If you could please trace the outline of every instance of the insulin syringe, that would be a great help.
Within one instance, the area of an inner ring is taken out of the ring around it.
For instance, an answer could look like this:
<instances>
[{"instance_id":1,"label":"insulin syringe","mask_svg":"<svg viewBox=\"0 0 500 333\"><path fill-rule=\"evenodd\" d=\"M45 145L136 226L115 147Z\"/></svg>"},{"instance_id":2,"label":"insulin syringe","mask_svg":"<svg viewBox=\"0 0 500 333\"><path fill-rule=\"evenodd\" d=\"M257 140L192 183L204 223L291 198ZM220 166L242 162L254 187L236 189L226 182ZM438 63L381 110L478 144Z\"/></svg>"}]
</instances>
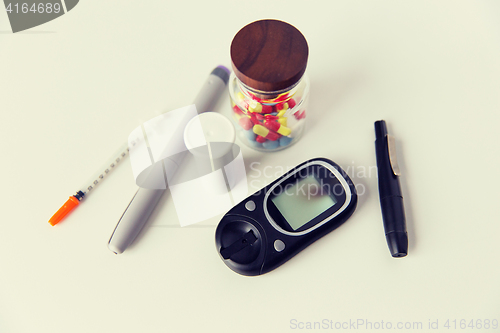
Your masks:
<instances>
[{"instance_id":1,"label":"insulin syringe","mask_svg":"<svg viewBox=\"0 0 500 333\"><path fill-rule=\"evenodd\" d=\"M79 188L75 195L69 197L69 198L61 208L49 219L49 223L53 226L58 223L77 206L78 206L80 202L90 194L95 188L111 171L115 169L120 162L129 154L129 147L128 143L124 143L112 156L90 179ZM131 145L135 145L135 142L131 142Z\"/></svg>"}]
</instances>

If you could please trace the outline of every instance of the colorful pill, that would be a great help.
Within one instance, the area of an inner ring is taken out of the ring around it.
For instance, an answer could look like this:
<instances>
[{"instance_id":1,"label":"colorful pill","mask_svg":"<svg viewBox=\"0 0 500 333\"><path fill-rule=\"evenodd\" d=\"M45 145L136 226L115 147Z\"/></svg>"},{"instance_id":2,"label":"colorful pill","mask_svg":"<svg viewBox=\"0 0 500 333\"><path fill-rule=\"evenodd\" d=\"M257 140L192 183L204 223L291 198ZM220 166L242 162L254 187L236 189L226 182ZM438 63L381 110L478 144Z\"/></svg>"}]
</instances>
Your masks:
<instances>
[{"instance_id":1,"label":"colorful pill","mask_svg":"<svg viewBox=\"0 0 500 333\"><path fill-rule=\"evenodd\" d=\"M287 119L285 116L284 118L280 118L277 120L281 125L286 126L287 126Z\"/></svg>"},{"instance_id":2,"label":"colorful pill","mask_svg":"<svg viewBox=\"0 0 500 333\"><path fill-rule=\"evenodd\" d=\"M248 117L244 116L242 116L238 121L239 124L243 129L248 130L252 129L252 128L254 125L252 121Z\"/></svg>"},{"instance_id":3,"label":"colorful pill","mask_svg":"<svg viewBox=\"0 0 500 333\"><path fill-rule=\"evenodd\" d=\"M296 103L294 99L290 99L288 102L288 106L291 110L292 109L296 106Z\"/></svg>"},{"instance_id":4,"label":"colorful pill","mask_svg":"<svg viewBox=\"0 0 500 333\"><path fill-rule=\"evenodd\" d=\"M277 122L273 121L269 121L267 119L264 123L265 127L270 130L276 131L281 125Z\"/></svg>"},{"instance_id":5,"label":"colorful pill","mask_svg":"<svg viewBox=\"0 0 500 333\"><path fill-rule=\"evenodd\" d=\"M263 137L267 139L272 141L276 141L280 136L280 135L276 133L261 125L254 125L253 129L254 133Z\"/></svg>"},{"instance_id":6,"label":"colorful pill","mask_svg":"<svg viewBox=\"0 0 500 333\"><path fill-rule=\"evenodd\" d=\"M289 104L287 103L279 103L281 104L277 104L276 107L277 111L285 111L289 108Z\"/></svg>"},{"instance_id":7,"label":"colorful pill","mask_svg":"<svg viewBox=\"0 0 500 333\"><path fill-rule=\"evenodd\" d=\"M248 141L249 145L256 148L262 148L262 143L255 141Z\"/></svg>"},{"instance_id":8,"label":"colorful pill","mask_svg":"<svg viewBox=\"0 0 500 333\"><path fill-rule=\"evenodd\" d=\"M259 135L256 137L256 141L260 143L263 143L267 141L267 139Z\"/></svg>"},{"instance_id":9,"label":"colorful pill","mask_svg":"<svg viewBox=\"0 0 500 333\"><path fill-rule=\"evenodd\" d=\"M262 111L262 106L261 104L253 100L249 102L248 111L252 112L261 113Z\"/></svg>"},{"instance_id":10,"label":"colorful pill","mask_svg":"<svg viewBox=\"0 0 500 333\"><path fill-rule=\"evenodd\" d=\"M264 120L264 116L261 114L257 113L256 115L255 113L255 117L260 121Z\"/></svg>"},{"instance_id":11,"label":"colorful pill","mask_svg":"<svg viewBox=\"0 0 500 333\"><path fill-rule=\"evenodd\" d=\"M282 146L286 146L290 144L293 139L289 137L285 136L282 136L279 140L279 145Z\"/></svg>"},{"instance_id":12,"label":"colorful pill","mask_svg":"<svg viewBox=\"0 0 500 333\"><path fill-rule=\"evenodd\" d=\"M249 114L250 118L250 119L254 125L259 125L260 123L256 116L256 114L252 113Z\"/></svg>"},{"instance_id":13,"label":"colorful pill","mask_svg":"<svg viewBox=\"0 0 500 333\"><path fill-rule=\"evenodd\" d=\"M239 91L236 95L236 97L238 100L238 101L242 102L241 101L245 100L245 99L244 95L240 92Z\"/></svg>"},{"instance_id":14,"label":"colorful pill","mask_svg":"<svg viewBox=\"0 0 500 333\"><path fill-rule=\"evenodd\" d=\"M280 134L286 136L290 135L291 131L291 129L283 125L278 122L271 121L267 121L266 120L265 125L267 128Z\"/></svg>"},{"instance_id":15,"label":"colorful pill","mask_svg":"<svg viewBox=\"0 0 500 333\"><path fill-rule=\"evenodd\" d=\"M254 130L246 130L244 133L245 137L250 141L256 141L256 139L257 135L252 131Z\"/></svg>"},{"instance_id":16,"label":"colorful pill","mask_svg":"<svg viewBox=\"0 0 500 333\"><path fill-rule=\"evenodd\" d=\"M265 114L269 114L269 113L273 112L273 107L270 105L262 105L262 108L261 112Z\"/></svg>"},{"instance_id":17,"label":"colorful pill","mask_svg":"<svg viewBox=\"0 0 500 333\"><path fill-rule=\"evenodd\" d=\"M285 126L281 125L280 124L280 128L276 131L280 134L284 136L287 136L291 134L291 129Z\"/></svg>"},{"instance_id":18,"label":"colorful pill","mask_svg":"<svg viewBox=\"0 0 500 333\"><path fill-rule=\"evenodd\" d=\"M239 104L243 109L248 110L249 108L249 101L245 99L245 96L240 92L239 91L236 95L237 104Z\"/></svg>"},{"instance_id":19,"label":"colorful pill","mask_svg":"<svg viewBox=\"0 0 500 333\"><path fill-rule=\"evenodd\" d=\"M232 109L233 109L234 113L238 114L239 115L244 115L243 111L236 105L234 105Z\"/></svg>"},{"instance_id":20,"label":"colorful pill","mask_svg":"<svg viewBox=\"0 0 500 333\"><path fill-rule=\"evenodd\" d=\"M272 115L265 115L265 119L268 120L278 120L279 118L278 116Z\"/></svg>"},{"instance_id":21,"label":"colorful pill","mask_svg":"<svg viewBox=\"0 0 500 333\"><path fill-rule=\"evenodd\" d=\"M271 150L278 148L280 145L279 141L267 141L262 144L263 148Z\"/></svg>"},{"instance_id":22,"label":"colorful pill","mask_svg":"<svg viewBox=\"0 0 500 333\"><path fill-rule=\"evenodd\" d=\"M301 110L303 111L299 111L295 113L294 112L294 117L298 120L305 118L306 115L305 110Z\"/></svg>"},{"instance_id":23,"label":"colorful pill","mask_svg":"<svg viewBox=\"0 0 500 333\"><path fill-rule=\"evenodd\" d=\"M282 111L278 112L277 116L280 118L284 117L285 112L286 114L286 109L284 110L280 110Z\"/></svg>"}]
</instances>

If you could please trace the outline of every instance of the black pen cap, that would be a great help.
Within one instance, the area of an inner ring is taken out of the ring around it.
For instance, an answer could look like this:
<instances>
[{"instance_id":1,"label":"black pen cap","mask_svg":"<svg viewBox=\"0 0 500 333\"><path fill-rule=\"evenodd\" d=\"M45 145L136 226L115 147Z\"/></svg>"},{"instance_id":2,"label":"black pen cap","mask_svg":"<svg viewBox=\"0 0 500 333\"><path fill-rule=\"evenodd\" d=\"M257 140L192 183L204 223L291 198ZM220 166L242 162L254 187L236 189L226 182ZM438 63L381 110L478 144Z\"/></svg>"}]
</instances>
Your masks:
<instances>
[{"instance_id":1,"label":"black pen cap","mask_svg":"<svg viewBox=\"0 0 500 333\"><path fill-rule=\"evenodd\" d=\"M391 255L396 258L401 257L406 257L408 250L408 238L406 232L391 232L386 234L386 238Z\"/></svg>"},{"instance_id":2,"label":"black pen cap","mask_svg":"<svg viewBox=\"0 0 500 333\"><path fill-rule=\"evenodd\" d=\"M387 135L387 131L386 122L383 120L378 120L380 121L376 121L374 125L375 127L375 131L376 139L379 139L384 137Z\"/></svg>"}]
</instances>

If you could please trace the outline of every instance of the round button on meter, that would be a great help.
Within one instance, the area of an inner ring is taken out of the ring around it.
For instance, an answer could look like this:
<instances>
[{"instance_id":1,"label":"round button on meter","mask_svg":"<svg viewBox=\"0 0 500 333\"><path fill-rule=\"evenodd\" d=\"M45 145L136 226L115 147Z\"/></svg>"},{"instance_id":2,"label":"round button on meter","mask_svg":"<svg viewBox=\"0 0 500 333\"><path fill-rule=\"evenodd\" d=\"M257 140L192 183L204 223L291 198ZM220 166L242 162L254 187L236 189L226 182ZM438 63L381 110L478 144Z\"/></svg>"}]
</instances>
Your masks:
<instances>
[{"instance_id":1,"label":"round button on meter","mask_svg":"<svg viewBox=\"0 0 500 333\"><path fill-rule=\"evenodd\" d=\"M256 205L254 201L251 200L249 201L245 204L245 208L249 211L254 211L256 207Z\"/></svg>"},{"instance_id":2,"label":"round button on meter","mask_svg":"<svg viewBox=\"0 0 500 333\"><path fill-rule=\"evenodd\" d=\"M274 247L277 252L281 252L282 251L285 249L285 243L281 240L277 239L279 240L275 240L274 245Z\"/></svg>"}]
</instances>

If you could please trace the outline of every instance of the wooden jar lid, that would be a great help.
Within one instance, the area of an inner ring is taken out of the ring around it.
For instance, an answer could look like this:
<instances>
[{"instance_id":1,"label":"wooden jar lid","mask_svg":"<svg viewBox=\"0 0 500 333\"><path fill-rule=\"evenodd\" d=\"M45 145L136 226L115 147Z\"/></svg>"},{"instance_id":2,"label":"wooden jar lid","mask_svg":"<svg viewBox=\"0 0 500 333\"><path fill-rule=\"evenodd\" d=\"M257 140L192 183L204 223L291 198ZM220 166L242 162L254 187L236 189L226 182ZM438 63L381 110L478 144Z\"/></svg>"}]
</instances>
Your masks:
<instances>
[{"instance_id":1,"label":"wooden jar lid","mask_svg":"<svg viewBox=\"0 0 500 333\"><path fill-rule=\"evenodd\" d=\"M262 91L279 91L292 86L300 80L306 70L308 55L308 47L307 42L302 33L293 26L282 21L266 19L251 23L241 29L233 39L230 50L233 69L237 78L250 88Z\"/></svg>"}]
</instances>

